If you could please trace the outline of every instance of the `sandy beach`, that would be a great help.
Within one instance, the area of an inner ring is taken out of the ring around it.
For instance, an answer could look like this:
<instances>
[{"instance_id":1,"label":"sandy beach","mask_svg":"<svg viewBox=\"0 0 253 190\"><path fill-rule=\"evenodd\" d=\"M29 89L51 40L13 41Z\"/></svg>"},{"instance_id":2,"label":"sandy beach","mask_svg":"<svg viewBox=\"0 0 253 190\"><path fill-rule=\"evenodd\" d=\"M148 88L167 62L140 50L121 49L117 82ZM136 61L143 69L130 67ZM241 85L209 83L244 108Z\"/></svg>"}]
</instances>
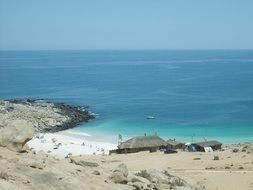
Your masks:
<instances>
[{"instance_id":1,"label":"sandy beach","mask_svg":"<svg viewBox=\"0 0 253 190\"><path fill-rule=\"evenodd\" d=\"M87 138L92 138L89 134L83 133L77 133L70 130L66 130L68 131L64 131L55 133L40 133L36 135L33 139L28 142L28 145L30 149L36 152L43 151L58 158L64 158L69 155L77 156L78 155L100 155L109 154L109 150L115 149L117 148L117 144L115 144L107 142L96 141L96 139L93 140L95 141L87 140Z\"/></svg>"}]
</instances>

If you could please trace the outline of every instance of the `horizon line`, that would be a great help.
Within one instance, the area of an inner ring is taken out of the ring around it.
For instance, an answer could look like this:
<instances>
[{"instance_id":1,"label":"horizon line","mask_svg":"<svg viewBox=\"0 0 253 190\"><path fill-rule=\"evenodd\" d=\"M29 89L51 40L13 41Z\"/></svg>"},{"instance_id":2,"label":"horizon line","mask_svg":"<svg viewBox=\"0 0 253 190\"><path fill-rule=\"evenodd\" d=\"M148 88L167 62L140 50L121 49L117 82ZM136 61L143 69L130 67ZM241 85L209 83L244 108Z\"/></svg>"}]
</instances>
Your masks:
<instances>
[{"instance_id":1,"label":"horizon line","mask_svg":"<svg viewBox=\"0 0 253 190\"><path fill-rule=\"evenodd\" d=\"M146 48L140 49L142 48L130 49L95 49L92 48L88 49L0 49L0 51L239 51L237 50L244 51L253 51L253 49L240 48L236 49L234 48L230 48L224 49L226 48L218 49L219 48L215 49L169 49L163 48L165 49L152 49Z\"/></svg>"}]
</instances>

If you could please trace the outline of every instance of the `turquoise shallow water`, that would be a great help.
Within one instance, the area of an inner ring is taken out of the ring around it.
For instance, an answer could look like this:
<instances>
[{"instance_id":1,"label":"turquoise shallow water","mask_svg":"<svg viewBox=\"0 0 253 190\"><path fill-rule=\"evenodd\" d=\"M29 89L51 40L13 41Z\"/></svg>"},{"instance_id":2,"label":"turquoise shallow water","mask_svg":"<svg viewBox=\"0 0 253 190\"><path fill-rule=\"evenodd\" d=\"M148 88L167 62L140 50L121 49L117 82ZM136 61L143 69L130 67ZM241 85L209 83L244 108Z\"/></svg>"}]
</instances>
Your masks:
<instances>
[{"instance_id":1,"label":"turquoise shallow water","mask_svg":"<svg viewBox=\"0 0 253 190\"><path fill-rule=\"evenodd\" d=\"M165 138L174 138L185 141L209 139L217 139L223 142L232 142L253 141L253 51L0 51L0 99L17 98L47 98L53 101L82 105L89 105L92 111L100 115L96 120L81 125L73 130L90 133L96 135L115 138L120 133L124 138L136 135L151 134L157 134ZM150 120L145 119L149 115L154 115L156 119Z\"/></svg>"},{"instance_id":2,"label":"turquoise shallow water","mask_svg":"<svg viewBox=\"0 0 253 190\"><path fill-rule=\"evenodd\" d=\"M252 123L248 124L244 123L225 124L221 125L222 124L202 125L181 125L174 123L169 124L165 124L143 123L131 123L124 120L112 120L108 121L98 121L92 122L88 124L82 125L74 130L87 133L93 136L97 136L101 139L103 139L102 135L111 136L111 139L117 140L117 134L123 134L123 138L126 139L132 136L148 134L147 135L157 134L162 137L166 139L174 139L180 140L186 142L198 141L202 141L206 139L215 139L221 141L225 143L229 143L246 142L253 141L252 134Z\"/></svg>"}]
</instances>

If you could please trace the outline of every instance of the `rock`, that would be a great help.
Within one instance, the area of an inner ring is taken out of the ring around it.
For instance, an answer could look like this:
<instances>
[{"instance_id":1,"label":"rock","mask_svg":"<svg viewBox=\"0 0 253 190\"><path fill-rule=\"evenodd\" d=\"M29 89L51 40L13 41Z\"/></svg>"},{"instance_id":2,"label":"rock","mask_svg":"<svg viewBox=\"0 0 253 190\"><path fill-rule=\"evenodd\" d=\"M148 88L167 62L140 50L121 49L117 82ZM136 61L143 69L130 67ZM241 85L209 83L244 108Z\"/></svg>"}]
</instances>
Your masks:
<instances>
[{"instance_id":1,"label":"rock","mask_svg":"<svg viewBox=\"0 0 253 190\"><path fill-rule=\"evenodd\" d=\"M239 152L239 149L237 148L235 148L231 150L233 151L231 152L235 153Z\"/></svg>"},{"instance_id":2,"label":"rock","mask_svg":"<svg viewBox=\"0 0 253 190\"><path fill-rule=\"evenodd\" d=\"M128 183L126 182L128 182L126 177L124 176L122 172L116 171L112 173L109 177L109 179L115 183L126 184Z\"/></svg>"},{"instance_id":3,"label":"rock","mask_svg":"<svg viewBox=\"0 0 253 190\"><path fill-rule=\"evenodd\" d=\"M150 181L151 181L151 177L149 173L148 174L147 170L141 170L140 172L136 173L136 175L147 179Z\"/></svg>"},{"instance_id":4,"label":"rock","mask_svg":"<svg viewBox=\"0 0 253 190\"><path fill-rule=\"evenodd\" d=\"M150 169L152 170L147 170L148 175L150 176L148 180L150 181L157 180L158 183L161 183L168 184L169 182L168 176L167 176L162 172L158 170L154 169Z\"/></svg>"},{"instance_id":5,"label":"rock","mask_svg":"<svg viewBox=\"0 0 253 190\"><path fill-rule=\"evenodd\" d=\"M169 181L171 185L175 186L184 187L190 187L185 180L182 179L178 177L174 176L172 177L171 177Z\"/></svg>"},{"instance_id":6,"label":"rock","mask_svg":"<svg viewBox=\"0 0 253 190\"><path fill-rule=\"evenodd\" d=\"M159 183L159 180L156 178L152 178L152 181L151 182L155 184Z\"/></svg>"},{"instance_id":7,"label":"rock","mask_svg":"<svg viewBox=\"0 0 253 190\"><path fill-rule=\"evenodd\" d=\"M152 182L156 182L152 184L157 186L158 187L163 185L165 187L163 188L155 188L158 189L170 189L170 187L178 187L175 189L192 189L194 188L190 185L184 180L178 177L172 175L165 171L165 172L160 171L158 170L153 169L149 170L144 170L137 174L137 175L141 176L140 175L145 178Z\"/></svg>"},{"instance_id":8,"label":"rock","mask_svg":"<svg viewBox=\"0 0 253 190\"><path fill-rule=\"evenodd\" d=\"M214 170L216 168L211 166L209 167L204 168L207 170Z\"/></svg>"},{"instance_id":9,"label":"rock","mask_svg":"<svg viewBox=\"0 0 253 190\"><path fill-rule=\"evenodd\" d=\"M40 138L38 139L43 139L44 137L44 135L42 135L38 137Z\"/></svg>"},{"instance_id":10,"label":"rock","mask_svg":"<svg viewBox=\"0 0 253 190\"><path fill-rule=\"evenodd\" d=\"M217 155L215 155L213 160L219 160L219 156Z\"/></svg>"},{"instance_id":11,"label":"rock","mask_svg":"<svg viewBox=\"0 0 253 190\"><path fill-rule=\"evenodd\" d=\"M166 184L162 184L158 186L158 189L161 190L159 189L164 190L168 190L175 189L170 186L171 185Z\"/></svg>"},{"instance_id":12,"label":"rock","mask_svg":"<svg viewBox=\"0 0 253 190\"><path fill-rule=\"evenodd\" d=\"M91 173L94 175L100 175L100 172L97 170L96 170Z\"/></svg>"},{"instance_id":13,"label":"rock","mask_svg":"<svg viewBox=\"0 0 253 190\"><path fill-rule=\"evenodd\" d=\"M85 166L92 167L98 167L99 166L98 163L86 161L81 158L75 157L70 157L71 164L72 163L73 163L77 165Z\"/></svg>"},{"instance_id":14,"label":"rock","mask_svg":"<svg viewBox=\"0 0 253 190\"><path fill-rule=\"evenodd\" d=\"M129 182L134 182L132 183L137 182L141 182L146 184L150 184L150 181L147 179L140 176L132 175L128 175L127 179L128 179Z\"/></svg>"},{"instance_id":15,"label":"rock","mask_svg":"<svg viewBox=\"0 0 253 190\"><path fill-rule=\"evenodd\" d=\"M134 187L135 187L136 190L140 190L147 189L146 187L145 189L145 184L141 182L131 182L127 184L130 185Z\"/></svg>"},{"instance_id":16,"label":"rock","mask_svg":"<svg viewBox=\"0 0 253 190\"><path fill-rule=\"evenodd\" d=\"M45 169L45 165L41 163L35 162L33 162L28 165L32 168L41 169L41 171L44 167Z\"/></svg>"},{"instance_id":17,"label":"rock","mask_svg":"<svg viewBox=\"0 0 253 190\"><path fill-rule=\"evenodd\" d=\"M117 169L114 170L115 173L117 171L120 172L126 177L128 176L128 170L126 165L122 163L123 164L118 165Z\"/></svg>"},{"instance_id":18,"label":"rock","mask_svg":"<svg viewBox=\"0 0 253 190\"><path fill-rule=\"evenodd\" d=\"M32 124L24 120L12 120L7 123L7 124L0 128L0 146L5 147L6 147L10 150L20 152L22 151L24 146L28 141L32 139L34 134L35 130Z\"/></svg>"},{"instance_id":19,"label":"rock","mask_svg":"<svg viewBox=\"0 0 253 190\"><path fill-rule=\"evenodd\" d=\"M30 183L30 181L28 180L24 180L23 183L26 184Z\"/></svg>"},{"instance_id":20,"label":"rock","mask_svg":"<svg viewBox=\"0 0 253 190\"><path fill-rule=\"evenodd\" d=\"M126 184L128 181L127 177L128 175L128 170L126 165L124 164L120 164L113 172L110 176L109 178L115 183L117 183Z\"/></svg>"},{"instance_id":21,"label":"rock","mask_svg":"<svg viewBox=\"0 0 253 190\"><path fill-rule=\"evenodd\" d=\"M9 179L9 175L5 172L0 172L0 179L8 180Z\"/></svg>"}]
</instances>

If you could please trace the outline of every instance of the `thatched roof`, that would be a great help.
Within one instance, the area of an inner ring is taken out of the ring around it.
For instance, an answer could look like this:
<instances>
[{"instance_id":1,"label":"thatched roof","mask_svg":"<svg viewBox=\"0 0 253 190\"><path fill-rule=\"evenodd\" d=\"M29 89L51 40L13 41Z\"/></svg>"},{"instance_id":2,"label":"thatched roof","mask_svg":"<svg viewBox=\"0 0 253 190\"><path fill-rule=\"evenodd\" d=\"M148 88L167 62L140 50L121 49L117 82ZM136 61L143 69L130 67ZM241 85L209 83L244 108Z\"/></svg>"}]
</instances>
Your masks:
<instances>
[{"instance_id":1,"label":"thatched roof","mask_svg":"<svg viewBox=\"0 0 253 190\"><path fill-rule=\"evenodd\" d=\"M125 149L140 148L151 147L155 147L166 146L167 145L166 141L165 141L161 138L157 136L138 136L140 137L135 137L128 140L122 143L117 147L120 149Z\"/></svg>"},{"instance_id":2,"label":"thatched roof","mask_svg":"<svg viewBox=\"0 0 253 190\"><path fill-rule=\"evenodd\" d=\"M196 145L202 147L209 147L218 145L222 145L222 143L218 141L214 140L210 141L207 141L194 143L191 144Z\"/></svg>"},{"instance_id":3,"label":"thatched roof","mask_svg":"<svg viewBox=\"0 0 253 190\"><path fill-rule=\"evenodd\" d=\"M167 144L175 146L177 145L184 144L184 143L177 141L169 139L170 140L165 141L167 142Z\"/></svg>"}]
</instances>

